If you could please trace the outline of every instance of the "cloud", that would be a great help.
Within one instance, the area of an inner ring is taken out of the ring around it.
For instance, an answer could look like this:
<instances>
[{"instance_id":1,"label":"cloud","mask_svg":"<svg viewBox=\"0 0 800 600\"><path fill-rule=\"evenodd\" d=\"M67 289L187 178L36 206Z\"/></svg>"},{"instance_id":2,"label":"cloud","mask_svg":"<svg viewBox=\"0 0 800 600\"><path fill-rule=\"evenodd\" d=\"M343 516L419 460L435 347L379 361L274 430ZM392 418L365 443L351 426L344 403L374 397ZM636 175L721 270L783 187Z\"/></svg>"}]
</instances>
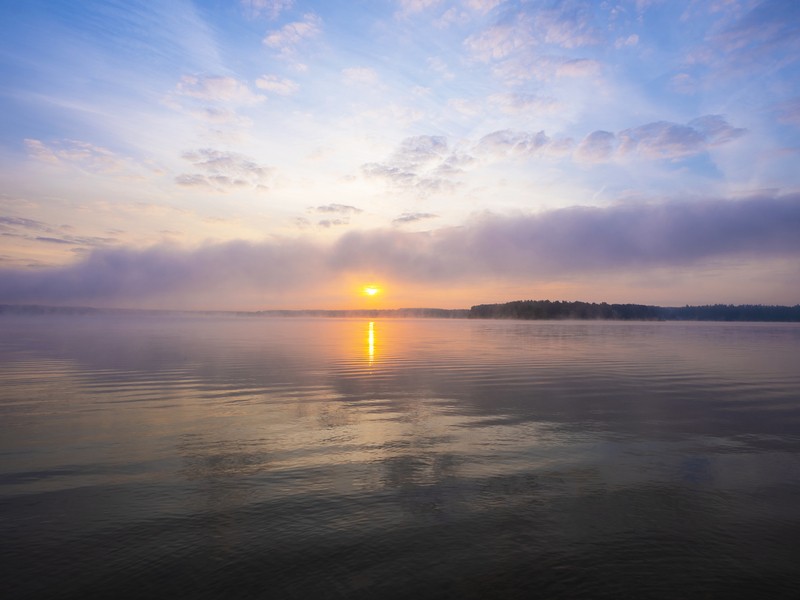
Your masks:
<instances>
[{"instance_id":1,"label":"cloud","mask_svg":"<svg viewBox=\"0 0 800 600\"><path fill-rule=\"evenodd\" d=\"M709 145L714 146L724 144L734 140L746 134L746 129L732 127L724 118L722 115L706 115L693 120L688 123L689 127L694 129L704 135Z\"/></svg>"},{"instance_id":2,"label":"cloud","mask_svg":"<svg viewBox=\"0 0 800 600\"><path fill-rule=\"evenodd\" d=\"M669 201L658 203L627 203L604 207L574 207L524 216L484 216L459 227L423 232L408 232L397 229L348 232L330 245L289 239L259 243L231 242L187 250L164 244L143 250L120 248L96 249L74 265L31 271L0 269L0 302L68 303L73 302L114 302L124 305L165 294L186 299L221 294L230 299L246 289L273 295L321 286L364 272L380 273L390 280L414 282L470 282L489 277L520 281L544 280L582 273L644 273L659 266L683 267L710 260L740 260L758 258L800 258L800 194L782 196L766 195L740 200Z\"/></svg>"},{"instance_id":3,"label":"cloud","mask_svg":"<svg viewBox=\"0 0 800 600\"><path fill-rule=\"evenodd\" d=\"M473 56L483 62L498 61L522 53L529 53L535 48L549 46L570 50L578 47L597 44L603 40L598 28L594 26L590 11L565 2L560 8L521 11L509 22L498 23L468 37L464 43Z\"/></svg>"},{"instance_id":4,"label":"cloud","mask_svg":"<svg viewBox=\"0 0 800 600\"><path fill-rule=\"evenodd\" d=\"M615 48L620 49L627 47L637 46L639 42L639 36L636 34L632 34L627 37L622 37L618 38L615 42Z\"/></svg>"},{"instance_id":5,"label":"cloud","mask_svg":"<svg viewBox=\"0 0 800 600\"><path fill-rule=\"evenodd\" d=\"M358 214L363 212L363 210L353 206L334 203L326 205L318 206L312 209L314 211L318 213L329 213L347 215Z\"/></svg>"},{"instance_id":6,"label":"cloud","mask_svg":"<svg viewBox=\"0 0 800 600\"><path fill-rule=\"evenodd\" d=\"M460 172L462 166L473 160L467 155L459 154L451 150L445 137L421 135L404 139L394 153L384 162L362 164L362 172L366 177L380 178L396 188L416 191L420 195L425 196L433 193L450 192L457 186L447 177Z\"/></svg>"},{"instance_id":7,"label":"cloud","mask_svg":"<svg viewBox=\"0 0 800 600\"><path fill-rule=\"evenodd\" d=\"M558 46L562 48L570 49L582 46L598 44L602 41L602 35L592 22L591 7L562 2L557 9L542 10L537 13L534 19L535 30L543 43Z\"/></svg>"},{"instance_id":8,"label":"cloud","mask_svg":"<svg viewBox=\"0 0 800 600\"><path fill-rule=\"evenodd\" d=\"M510 130L499 130L486 135L479 140L475 147L475 152L480 155L498 158L513 156L524 156L528 157L540 155L562 156L570 151L574 142L568 138L551 139L544 131L534 132L521 132Z\"/></svg>"},{"instance_id":9,"label":"cloud","mask_svg":"<svg viewBox=\"0 0 800 600\"><path fill-rule=\"evenodd\" d=\"M249 127L253 123L251 119L238 115L235 111L227 109L215 107L206 106L204 107L186 109L187 113L194 118L207 123L215 125L229 125L245 127Z\"/></svg>"},{"instance_id":10,"label":"cloud","mask_svg":"<svg viewBox=\"0 0 800 600\"><path fill-rule=\"evenodd\" d=\"M301 21L297 21L286 24L282 28L269 32L263 40L263 44L278 51L285 58L289 58L295 53L298 46L304 41L318 36L322 30L322 20L319 16L312 12L304 15Z\"/></svg>"},{"instance_id":11,"label":"cloud","mask_svg":"<svg viewBox=\"0 0 800 600\"><path fill-rule=\"evenodd\" d=\"M372 86L377 85L379 81L379 77L377 73L374 69L367 67L352 67L343 69L342 72L343 79L345 84L350 85L354 84Z\"/></svg>"},{"instance_id":12,"label":"cloud","mask_svg":"<svg viewBox=\"0 0 800 600\"><path fill-rule=\"evenodd\" d=\"M555 61L555 77L587 77L595 75L599 73L601 69L601 65L598 61L582 58L580 59L565 59L561 61Z\"/></svg>"},{"instance_id":13,"label":"cloud","mask_svg":"<svg viewBox=\"0 0 800 600\"><path fill-rule=\"evenodd\" d=\"M0 234L5 236L50 244L57 244L87 247L101 247L116 243L117 239L112 237L75 235L70 233L73 228L67 225L53 226L41 221L21 217L5 216L0 216Z\"/></svg>"},{"instance_id":14,"label":"cloud","mask_svg":"<svg viewBox=\"0 0 800 600\"><path fill-rule=\"evenodd\" d=\"M289 96L295 93L299 90L299 85L295 82L289 79L280 77L273 75L264 75L257 79L255 83L256 87L283 96Z\"/></svg>"},{"instance_id":15,"label":"cloud","mask_svg":"<svg viewBox=\"0 0 800 600\"><path fill-rule=\"evenodd\" d=\"M271 20L275 19L283 12L291 8L294 4L294 0L240 0L240 3L247 17L253 19L263 16Z\"/></svg>"},{"instance_id":16,"label":"cloud","mask_svg":"<svg viewBox=\"0 0 800 600\"><path fill-rule=\"evenodd\" d=\"M88 142L68 139L54 141L48 144L40 140L34 139L25 139L24 143L29 155L36 160L54 165L67 166L72 166L87 172L97 174L124 174L130 176L139 176L144 169L137 163L131 159L120 156L108 149Z\"/></svg>"},{"instance_id":17,"label":"cloud","mask_svg":"<svg viewBox=\"0 0 800 600\"><path fill-rule=\"evenodd\" d=\"M482 13L487 13L504 2L506 0L464 0L463 4L472 10Z\"/></svg>"},{"instance_id":18,"label":"cloud","mask_svg":"<svg viewBox=\"0 0 800 600\"><path fill-rule=\"evenodd\" d=\"M613 133L606 131L598 130L587 135L577 148L575 152L575 157L579 160L586 162L604 162L610 159L613 155L616 149L616 138Z\"/></svg>"},{"instance_id":19,"label":"cloud","mask_svg":"<svg viewBox=\"0 0 800 600\"><path fill-rule=\"evenodd\" d=\"M199 187L218 192L224 192L248 189L267 189L274 172L273 168L260 165L248 157L237 153L217 150L210 148L205 148L183 153L183 158L191 163L199 172L178 175L175 180L177 184L186 187Z\"/></svg>"},{"instance_id":20,"label":"cloud","mask_svg":"<svg viewBox=\"0 0 800 600\"><path fill-rule=\"evenodd\" d=\"M244 106L257 104L265 100L264 96L252 92L247 84L232 77L226 76L194 75L184 75L176 85L175 93L178 95L213 103L227 104L237 106Z\"/></svg>"},{"instance_id":21,"label":"cloud","mask_svg":"<svg viewBox=\"0 0 800 600\"><path fill-rule=\"evenodd\" d=\"M711 38L711 44L717 55L735 69L738 67L763 66L763 60L772 64L777 56L784 65L799 61L800 41L797 34L797 24L800 20L800 4L792 0L766 0L752 5L753 9Z\"/></svg>"},{"instance_id":22,"label":"cloud","mask_svg":"<svg viewBox=\"0 0 800 600\"><path fill-rule=\"evenodd\" d=\"M18 228L49 232L53 231L52 227L40 221L26 218L5 216L0 216L0 230L10 230L10 228Z\"/></svg>"},{"instance_id":23,"label":"cloud","mask_svg":"<svg viewBox=\"0 0 800 600\"><path fill-rule=\"evenodd\" d=\"M552 98L539 96L534 94L512 93L501 93L488 96L488 104L507 114L515 115L524 113L545 114L552 114L558 112L562 107L561 103Z\"/></svg>"},{"instance_id":24,"label":"cloud","mask_svg":"<svg viewBox=\"0 0 800 600\"><path fill-rule=\"evenodd\" d=\"M349 225L349 219L325 219L318 221L318 225L324 228L330 228L336 226L340 226Z\"/></svg>"},{"instance_id":25,"label":"cloud","mask_svg":"<svg viewBox=\"0 0 800 600\"><path fill-rule=\"evenodd\" d=\"M450 7L434 22L434 26L438 28L445 29L453 25L466 25L470 20L470 16L468 12L460 10L456 7Z\"/></svg>"},{"instance_id":26,"label":"cloud","mask_svg":"<svg viewBox=\"0 0 800 600\"><path fill-rule=\"evenodd\" d=\"M746 130L732 127L721 115L706 115L683 125L667 122L656 122L625 130L617 134L620 141L619 150L621 154L637 153L641 156L651 159L679 158L704 152L710 147L724 144L743 136Z\"/></svg>"},{"instance_id":27,"label":"cloud","mask_svg":"<svg viewBox=\"0 0 800 600\"><path fill-rule=\"evenodd\" d=\"M532 80L547 81L555 79L593 77L601 72L602 64L596 60L584 58L572 58L529 52L496 63L492 70L495 76L508 85L517 85Z\"/></svg>"},{"instance_id":28,"label":"cloud","mask_svg":"<svg viewBox=\"0 0 800 600\"><path fill-rule=\"evenodd\" d=\"M455 78L455 76L450 70L446 63L439 57L430 57L427 61L428 67L433 71L440 75L444 80L451 80Z\"/></svg>"},{"instance_id":29,"label":"cloud","mask_svg":"<svg viewBox=\"0 0 800 600\"><path fill-rule=\"evenodd\" d=\"M575 158L584 162L605 162L617 157L635 156L649 160L670 159L677 159L702 153L713 147L729 143L743 136L747 130L731 126L721 115L706 115L691 121L685 125L663 121L650 123L621 131L616 134L600 130L591 133L584 138L575 151Z\"/></svg>"},{"instance_id":30,"label":"cloud","mask_svg":"<svg viewBox=\"0 0 800 600\"><path fill-rule=\"evenodd\" d=\"M669 86L675 92L683 94L693 94L696 90L696 83L693 77L687 73L677 73L670 79Z\"/></svg>"},{"instance_id":31,"label":"cloud","mask_svg":"<svg viewBox=\"0 0 800 600\"><path fill-rule=\"evenodd\" d=\"M477 34L474 34L465 39L464 44L476 59L483 62L489 62L503 59L522 50L530 48L535 45L532 21L523 13L511 24L500 24L492 26Z\"/></svg>"},{"instance_id":32,"label":"cloud","mask_svg":"<svg viewBox=\"0 0 800 600\"><path fill-rule=\"evenodd\" d=\"M432 213L418 212L412 213L404 213L392 220L392 225L403 225L431 219L438 218L438 215Z\"/></svg>"}]
</instances>

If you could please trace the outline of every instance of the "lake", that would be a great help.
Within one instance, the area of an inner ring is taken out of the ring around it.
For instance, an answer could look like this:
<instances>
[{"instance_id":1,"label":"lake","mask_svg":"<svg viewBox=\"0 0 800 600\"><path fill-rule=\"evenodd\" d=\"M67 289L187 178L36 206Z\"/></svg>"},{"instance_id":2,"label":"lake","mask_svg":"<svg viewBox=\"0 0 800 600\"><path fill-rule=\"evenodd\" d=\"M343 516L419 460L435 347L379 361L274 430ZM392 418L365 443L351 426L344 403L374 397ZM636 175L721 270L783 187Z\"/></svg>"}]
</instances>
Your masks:
<instances>
[{"instance_id":1,"label":"lake","mask_svg":"<svg viewBox=\"0 0 800 600\"><path fill-rule=\"evenodd\" d=\"M796 324L272 318L222 316L0 316L0 542L6 598L795 598L800 585L800 326Z\"/></svg>"}]
</instances>

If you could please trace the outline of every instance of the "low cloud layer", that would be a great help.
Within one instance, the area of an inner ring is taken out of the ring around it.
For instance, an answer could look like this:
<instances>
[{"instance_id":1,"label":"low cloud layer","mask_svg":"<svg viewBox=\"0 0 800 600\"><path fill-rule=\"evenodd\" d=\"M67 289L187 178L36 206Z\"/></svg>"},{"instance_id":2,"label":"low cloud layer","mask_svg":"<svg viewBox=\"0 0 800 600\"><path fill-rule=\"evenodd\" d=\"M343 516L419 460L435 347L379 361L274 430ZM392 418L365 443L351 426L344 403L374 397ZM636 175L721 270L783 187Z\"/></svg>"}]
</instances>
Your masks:
<instances>
[{"instance_id":1,"label":"low cloud layer","mask_svg":"<svg viewBox=\"0 0 800 600\"><path fill-rule=\"evenodd\" d=\"M347 277L369 273L397 281L466 283L488 277L519 281L546 280L566 274L595 273L645 273L650 269L663 266L688 266L711 259L800 258L800 195L758 197L741 200L672 201L655 204L619 204L605 208L575 207L521 217L485 216L460 227L417 233L394 229L347 233L331 245L292 240L259 243L231 242L188 251L165 245L142 250L111 248L94 250L86 259L70 266L36 271L0 270L0 303L34 302L47 303L116 303L129 306L154 296L228 295L234 308L238 291L290 294L317 289Z\"/></svg>"}]
</instances>

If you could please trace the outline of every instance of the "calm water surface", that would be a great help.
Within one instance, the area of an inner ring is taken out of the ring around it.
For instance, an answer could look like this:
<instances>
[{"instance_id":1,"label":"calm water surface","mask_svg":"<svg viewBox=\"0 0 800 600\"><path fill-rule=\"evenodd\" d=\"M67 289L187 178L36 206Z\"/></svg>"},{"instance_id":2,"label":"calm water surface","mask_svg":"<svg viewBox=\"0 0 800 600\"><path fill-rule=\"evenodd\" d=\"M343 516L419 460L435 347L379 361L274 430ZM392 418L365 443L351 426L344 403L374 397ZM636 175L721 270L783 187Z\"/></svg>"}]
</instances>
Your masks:
<instances>
[{"instance_id":1,"label":"calm water surface","mask_svg":"<svg viewBox=\"0 0 800 600\"><path fill-rule=\"evenodd\" d=\"M0 317L0 549L7 598L795 598L800 580L800 326L788 324L619 323L440 320L273 319L240 317L4 317Z\"/></svg>"}]
</instances>

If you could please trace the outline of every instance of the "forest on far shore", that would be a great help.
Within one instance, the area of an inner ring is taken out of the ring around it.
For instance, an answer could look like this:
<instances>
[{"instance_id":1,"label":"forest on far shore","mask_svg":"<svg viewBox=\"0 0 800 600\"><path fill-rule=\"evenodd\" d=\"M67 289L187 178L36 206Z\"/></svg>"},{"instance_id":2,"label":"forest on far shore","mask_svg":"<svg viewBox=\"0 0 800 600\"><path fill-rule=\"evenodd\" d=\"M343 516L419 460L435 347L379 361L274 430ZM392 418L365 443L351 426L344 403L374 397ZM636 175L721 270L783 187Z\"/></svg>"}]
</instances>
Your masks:
<instances>
[{"instance_id":1,"label":"forest on far shore","mask_svg":"<svg viewBox=\"0 0 800 600\"><path fill-rule=\"evenodd\" d=\"M553 319L649 320L741 321L794 322L800 322L800 305L790 306L748 305L731 305L719 304L699 306L666 307L632 304L591 303L578 301L523 300L497 304L484 304L470 307L468 318L494 318L540 320Z\"/></svg>"}]
</instances>

